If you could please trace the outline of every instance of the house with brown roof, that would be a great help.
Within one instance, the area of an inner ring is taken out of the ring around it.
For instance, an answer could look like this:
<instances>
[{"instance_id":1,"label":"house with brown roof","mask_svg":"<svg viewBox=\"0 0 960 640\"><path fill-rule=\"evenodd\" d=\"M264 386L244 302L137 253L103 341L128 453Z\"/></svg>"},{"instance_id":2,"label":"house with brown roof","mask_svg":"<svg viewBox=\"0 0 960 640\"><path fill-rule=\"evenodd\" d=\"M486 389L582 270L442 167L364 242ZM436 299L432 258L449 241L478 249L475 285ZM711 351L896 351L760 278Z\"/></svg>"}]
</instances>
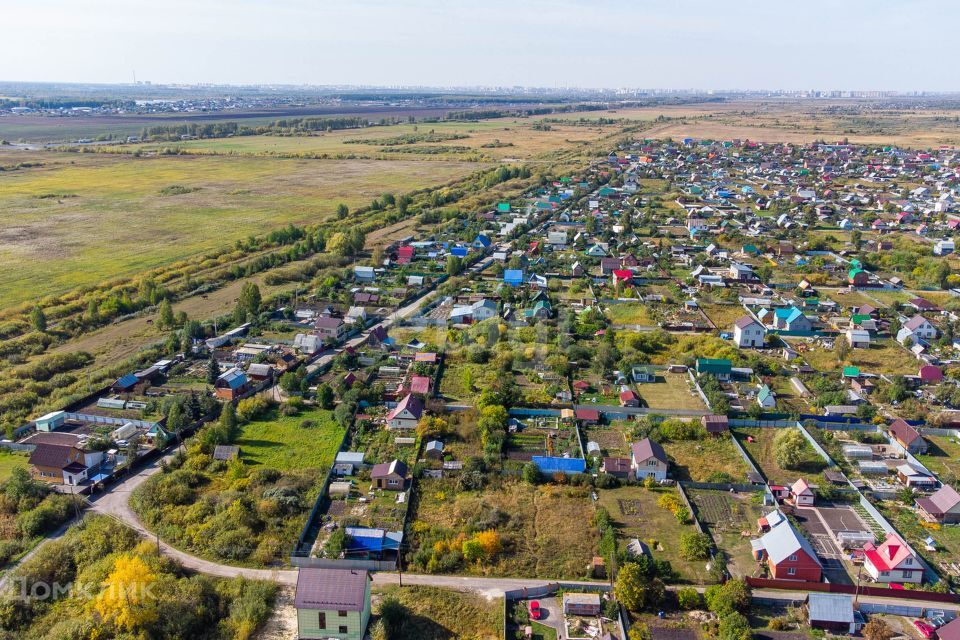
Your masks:
<instances>
[{"instance_id":1,"label":"house with brown roof","mask_svg":"<svg viewBox=\"0 0 960 640\"><path fill-rule=\"evenodd\" d=\"M89 472L92 465L88 466L83 449L76 445L40 443L36 446L29 459L32 476L50 484L64 484L73 486L81 484L89 478Z\"/></svg>"},{"instance_id":2,"label":"house with brown roof","mask_svg":"<svg viewBox=\"0 0 960 640\"><path fill-rule=\"evenodd\" d=\"M911 454L915 455L920 454L925 454L928 448L928 444L922 437L917 430L902 419L898 418L888 427L888 433L893 439Z\"/></svg>"},{"instance_id":3,"label":"house with brown roof","mask_svg":"<svg viewBox=\"0 0 960 640\"><path fill-rule=\"evenodd\" d=\"M415 429L422 416L424 407L422 400L418 396L411 394L407 394L401 401L387 416L386 421L387 427L391 429Z\"/></svg>"},{"instance_id":4,"label":"house with brown roof","mask_svg":"<svg viewBox=\"0 0 960 640\"><path fill-rule=\"evenodd\" d=\"M955 524L960 523L960 494L951 485L945 485L928 497L922 497L916 500L916 505L920 513L926 520L944 524Z\"/></svg>"},{"instance_id":5,"label":"house with brown roof","mask_svg":"<svg viewBox=\"0 0 960 640\"><path fill-rule=\"evenodd\" d=\"M394 491L401 491L405 489L407 472L407 465L399 460L395 459L389 463L383 463L375 465L371 471L371 477L372 487L378 489Z\"/></svg>"},{"instance_id":6,"label":"house with brown roof","mask_svg":"<svg viewBox=\"0 0 960 640\"><path fill-rule=\"evenodd\" d=\"M606 457L602 459L601 467L601 471L605 473L621 479L625 479L629 476L631 468L631 460L627 458L617 457Z\"/></svg>"},{"instance_id":7,"label":"house with brown roof","mask_svg":"<svg viewBox=\"0 0 960 640\"><path fill-rule=\"evenodd\" d=\"M701 418L701 423L708 433L712 435L718 435L729 431L729 420L727 416L723 415L708 415Z\"/></svg>"},{"instance_id":8,"label":"house with brown roof","mask_svg":"<svg viewBox=\"0 0 960 640\"><path fill-rule=\"evenodd\" d=\"M652 476L657 481L666 479L668 471L668 458L662 446L648 438L631 444L631 468L637 480L642 480L648 476Z\"/></svg>"}]
</instances>

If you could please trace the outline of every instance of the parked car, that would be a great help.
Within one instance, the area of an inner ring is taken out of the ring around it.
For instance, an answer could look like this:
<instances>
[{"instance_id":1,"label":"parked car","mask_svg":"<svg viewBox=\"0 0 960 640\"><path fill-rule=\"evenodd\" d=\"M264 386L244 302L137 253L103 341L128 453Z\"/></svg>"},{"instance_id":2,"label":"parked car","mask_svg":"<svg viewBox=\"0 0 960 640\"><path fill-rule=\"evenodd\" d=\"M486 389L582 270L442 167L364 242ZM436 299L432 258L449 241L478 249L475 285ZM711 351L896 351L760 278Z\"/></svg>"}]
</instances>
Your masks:
<instances>
[{"instance_id":1,"label":"parked car","mask_svg":"<svg viewBox=\"0 0 960 640\"><path fill-rule=\"evenodd\" d=\"M529 608L530 618L533 620L540 620L542 615L539 602L535 600L529 602Z\"/></svg>"},{"instance_id":2,"label":"parked car","mask_svg":"<svg viewBox=\"0 0 960 640\"><path fill-rule=\"evenodd\" d=\"M921 634L926 639L930 640L936 637L936 631L934 627L930 624L923 620L914 620L913 624Z\"/></svg>"}]
</instances>

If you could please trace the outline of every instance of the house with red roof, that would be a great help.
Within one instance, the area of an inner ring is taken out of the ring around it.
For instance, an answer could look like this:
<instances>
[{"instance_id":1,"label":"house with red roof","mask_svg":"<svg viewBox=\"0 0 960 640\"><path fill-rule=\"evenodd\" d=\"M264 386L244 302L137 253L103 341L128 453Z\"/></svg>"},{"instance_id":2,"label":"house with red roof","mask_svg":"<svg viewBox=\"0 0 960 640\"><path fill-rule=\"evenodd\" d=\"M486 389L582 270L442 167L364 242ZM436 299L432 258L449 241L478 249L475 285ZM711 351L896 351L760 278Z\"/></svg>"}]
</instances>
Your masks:
<instances>
[{"instance_id":1,"label":"house with red roof","mask_svg":"<svg viewBox=\"0 0 960 640\"><path fill-rule=\"evenodd\" d=\"M634 275L632 271L624 269L618 269L613 271L612 276L612 283L614 287L618 284L623 284L627 285L632 284L633 276Z\"/></svg>"},{"instance_id":2,"label":"house with red roof","mask_svg":"<svg viewBox=\"0 0 960 640\"><path fill-rule=\"evenodd\" d=\"M411 378L409 385L409 392L413 394L417 394L421 396L426 396L430 394L432 379L427 376L414 375Z\"/></svg>"},{"instance_id":3,"label":"house with red roof","mask_svg":"<svg viewBox=\"0 0 960 640\"><path fill-rule=\"evenodd\" d=\"M916 500L916 505L920 514L925 520L942 524L955 524L960 523L960 494L951 485L945 485L928 497L921 497Z\"/></svg>"},{"instance_id":4,"label":"house with red roof","mask_svg":"<svg viewBox=\"0 0 960 640\"><path fill-rule=\"evenodd\" d=\"M411 246L403 246L398 249L397 256L397 264L409 264L414 259L415 253L415 248Z\"/></svg>"},{"instance_id":5,"label":"house with red roof","mask_svg":"<svg viewBox=\"0 0 960 640\"><path fill-rule=\"evenodd\" d=\"M620 405L624 407L639 407L640 403L639 395L632 390L628 389L621 392L619 396L620 400Z\"/></svg>"},{"instance_id":6,"label":"house with red roof","mask_svg":"<svg viewBox=\"0 0 960 640\"><path fill-rule=\"evenodd\" d=\"M923 581L924 571L918 559L902 539L896 533L888 533L886 539L878 547L869 542L863 547L864 553L864 567L874 581L882 583L911 583L918 584Z\"/></svg>"},{"instance_id":7,"label":"house with red roof","mask_svg":"<svg viewBox=\"0 0 960 640\"><path fill-rule=\"evenodd\" d=\"M415 429L422 416L424 407L421 399L412 394L408 394L401 401L388 415L386 419L387 427L391 429Z\"/></svg>"},{"instance_id":8,"label":"house with red roof","mask_svg":"<svg viewBox=\"0 0 960 640\"><path fill-rule=\"evenodd\" d=\"M599 410L593 409L576 409L575 416L576 421L583 425L597 425L600 421L600 414Z\"/></svg>"},{"instance_id":9,"label":"house with red roof","mask_svg":"<svg viewBox=\"0 0 960 640\"><path fill-rule=\"evenodd\" d=\"M894 440L910 453L914 455L927 453L928 445L917 430L907 423L905 420L898 418L888 427L888 433Z\"/></svg>"},{"instance_id":10,"label":"house with red roof","mask_svg":"<svg viewBox=\"0 0 960 640\"><path fill-rule=\"evenodd\" d=\"M923 384L934 384L942 381L944 376L942 371L937 365L923 365L919 370L918 376Z\"/></svg>"}]
</instances>

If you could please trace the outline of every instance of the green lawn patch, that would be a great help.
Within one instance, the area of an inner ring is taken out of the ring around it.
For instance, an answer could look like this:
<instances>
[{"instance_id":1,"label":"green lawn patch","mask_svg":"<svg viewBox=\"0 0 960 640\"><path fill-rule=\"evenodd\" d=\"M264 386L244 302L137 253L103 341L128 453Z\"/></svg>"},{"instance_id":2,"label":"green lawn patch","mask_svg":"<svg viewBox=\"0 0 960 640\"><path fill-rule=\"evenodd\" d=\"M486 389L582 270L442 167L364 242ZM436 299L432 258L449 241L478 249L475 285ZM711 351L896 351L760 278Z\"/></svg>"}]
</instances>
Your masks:
<instances>
[{"instance_id":1,"label":"green lawn patch","mask_svg":"<svg viewBox=\"0 0 960 640\"><path fill-rule=\"evenodd\" d=\"M304 411L295 416L282 416L275 412L269 419L255 421L242 426L241 437L234 443L241 447L241 458L247 465L263 465L282 470L289 470L309 468L328 468L332 464L346 431L334 421L330 411L315 409Z\"/></svg>"}]
</instances>

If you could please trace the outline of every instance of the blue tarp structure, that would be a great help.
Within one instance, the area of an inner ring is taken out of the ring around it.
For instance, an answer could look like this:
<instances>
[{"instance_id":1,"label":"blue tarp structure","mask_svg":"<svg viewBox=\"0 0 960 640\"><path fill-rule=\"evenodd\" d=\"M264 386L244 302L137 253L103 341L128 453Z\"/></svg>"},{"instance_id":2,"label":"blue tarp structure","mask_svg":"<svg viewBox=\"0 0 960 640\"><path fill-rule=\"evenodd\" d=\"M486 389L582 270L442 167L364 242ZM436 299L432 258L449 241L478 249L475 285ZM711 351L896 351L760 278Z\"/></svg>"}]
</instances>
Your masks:
<instances>
[{"instance_id":1,"label":"blue tarp structure","mask_svg":"<svg viewBox=\"0 0 960 640\"><path fill-rule=\"evenodd\" d=\"M113 386L118 389L129 389L134 387L139 381L136 375L132 373L128 373L120 378L115 382Z\"/></svg>"},{"instance_id":2,"label":"blue tarp structure","mask_svg":"<svg viewBox=\"0 0 960 640\"><path fill-rule=\"evenodd\" d=\"M403 537L402 532L389 532L382 529L378 529L355 527L347 527L345 531L348 538L347 550L352 554L361 553L380 554L387 551L398 551Z\"/></svg>"},{"instance_id":3,"label":"blue tarp structure","mask_svg":"<svg viewBox=\"0 0 960 640\"><path fill-rule=\"evenodd\" d=\"M570 458L539 456L533 456L532 461L540 470L543 474L552 474L558 472L568 474L585 473L585 460L581 458Z\"/></svg>"},{"instance_id":4,"label":"blue tarp structure","mask_svg":"<svg viewBox=\"0 0 960 640\"><path fill-rule=\"evenodd\" d=\"M512 286L521 286L524 281L524 274L522 270L510 269L504 271L503 280L505 284Z\"/></svg>"}]
</instances>

